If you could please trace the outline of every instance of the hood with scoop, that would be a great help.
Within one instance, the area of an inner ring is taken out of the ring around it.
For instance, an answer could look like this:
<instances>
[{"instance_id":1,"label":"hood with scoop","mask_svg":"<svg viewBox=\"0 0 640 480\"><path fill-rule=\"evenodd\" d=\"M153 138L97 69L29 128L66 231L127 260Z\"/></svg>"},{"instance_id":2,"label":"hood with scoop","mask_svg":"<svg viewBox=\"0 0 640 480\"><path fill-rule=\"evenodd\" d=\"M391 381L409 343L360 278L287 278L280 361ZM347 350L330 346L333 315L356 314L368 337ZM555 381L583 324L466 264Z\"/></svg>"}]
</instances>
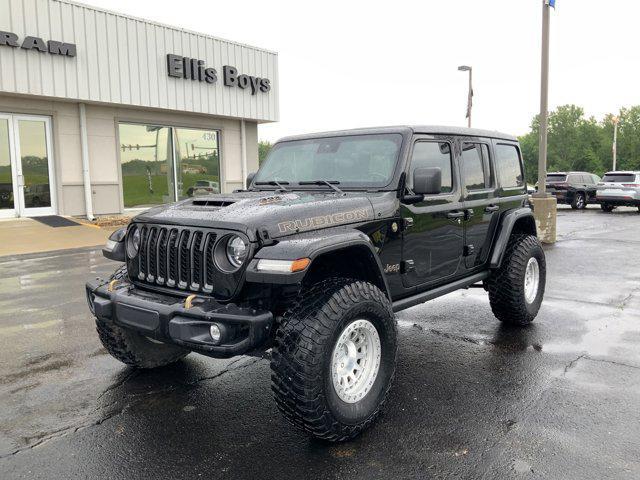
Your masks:
<instances>
[{"instance_id":1,"label":"hood with scoop","mask_svg":"<svg viewBox=\"0 0 640 480\"><path fill-rule=\"evenodd\" d=\"M220 194L191 198L174 204L155 207L137 216L133 221L163 224L167 224L226 229L244 232L252 241L257 239L258 232L263 239L282 237L302 232L374 220L376 213L369 197L381 195L364 192L348 192L344 195L336 192L300 191L292 192L260 191L256 192L244 191L230 194Z\"/></svg>"}]
</instances>

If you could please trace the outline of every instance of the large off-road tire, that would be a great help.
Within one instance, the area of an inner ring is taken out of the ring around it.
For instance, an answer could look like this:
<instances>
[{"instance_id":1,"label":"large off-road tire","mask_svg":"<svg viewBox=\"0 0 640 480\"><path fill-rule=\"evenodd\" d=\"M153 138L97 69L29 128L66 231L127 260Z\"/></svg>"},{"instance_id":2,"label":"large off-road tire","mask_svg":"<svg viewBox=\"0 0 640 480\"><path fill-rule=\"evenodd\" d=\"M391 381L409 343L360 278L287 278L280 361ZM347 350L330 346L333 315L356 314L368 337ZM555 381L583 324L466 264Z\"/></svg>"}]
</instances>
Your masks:
<instances>
[{"instance_id":1,"label":"large off-road tire","mask_svg":"<svg viewBox=\"0 0 640 480\"><path fill-rule=\"evenodd\" d=\"M599 205L603 211L608 213L612 212L615 207L612 205L604 203L603 203Z\"/></svg>"},{"instance_id":2,"label":"large off-road tire","mask_svg":"<svg viewBox=\"0 0 640 480\"><path fill-rule=\"evenodd\" d=\"M335 442L352 439L373 423L380 413L388 394L395 371L397 347L397 330L391 304L383 292L371 283L349 279L332 278L318 283L303 293L297 303L286 312L278 328L271 361L272 377L272 388L277 405L286 418L297 427L313 437Z\"/></svg>"},{"instance_id":3,"label":"large off-road tire","mask_svg":"<svg viewBox=\"0 0 640 480\"><path fill-rule=\"evenodd\" d=\"M102 344L113 357L129 366L146 369L164 366L175 362L185 357L190 352L179 347L158 342L150 339L132 330L125 329L111 322L96 318L97 331ZM122 266L115 271L110 280L126 278L127 274L126 266Z\"/></svg>"},{"instance_id":4,"label":"large off-road tire","mask_svg":"<svg viewBox=\"0 0 640 480\"><path fill-rule=\"evenodd\" d=\"M575 193L575 194L571 203L571 208L574 209L585 209L586 207L586 197L584 193L579 192Z\"/></svg>"},{"instance_id":5,"label":"large off-road tire","mask_svg":"<svg viewBox=\"0 0 640 480\"><path fill-rule=\"evenodd\" d=\"M506 324L524 326L532 322L538 313L544 294L546 279L546 264L544 252L539 241L534 235L512 235L508 243L500 268L494 271L487 281L490 303L493 313L498 319Z\"/></svg>"}]
</instances>

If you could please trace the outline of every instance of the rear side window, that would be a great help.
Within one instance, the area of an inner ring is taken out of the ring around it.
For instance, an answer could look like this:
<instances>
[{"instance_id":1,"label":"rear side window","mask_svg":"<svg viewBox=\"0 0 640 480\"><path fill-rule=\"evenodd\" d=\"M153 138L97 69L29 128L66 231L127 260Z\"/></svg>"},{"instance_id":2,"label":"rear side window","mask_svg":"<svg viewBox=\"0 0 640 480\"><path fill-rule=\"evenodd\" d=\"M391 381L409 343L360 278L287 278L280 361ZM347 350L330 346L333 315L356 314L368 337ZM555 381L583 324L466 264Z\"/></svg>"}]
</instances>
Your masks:
<instances>
[{"instance_id":1,"label":"rear side window","mask_svg":"<svg viewBox=\"0 0 640 480\"><path fill-rule=\"evenodd\" d=\"M488 148L486 144L474 143L462 143L462 169L464 182L467 190L479 190L491 187L491 177L490 173Z\"/></svg>"},{"instance_id":2,"label":"rear side window","mask_svg":"<svg viewBox=\"0 0 640 480\"><path fill-rule=\"evenodd\" d=\"M603 182L616 183L633 183L635 180L635 174L607 173L604 176L602 180Z\"/></svg>"},{"instance_id":3,"label":"rear side window","mask_svg":"<svg viewBox=\"0 0 640 480\"><path fill-rule=\"evenodd\" d=\"M518 150L515 145L497 144L495 150L496 159L495 160L498 177L503 188L520 187L524 185L524 179L520 157Z\"/></svg>"},{"instance_id":4,"label":"rear side window","mask_svg":"<svg viewBox=\"0 0 640 480\"><path fill-rule=\"evenodd\" d=\"M582 177L583 176L574 174L568 176L568 182L572 184L581 183L583 183Z\"/></svg>"},{"instance_id":5,"label":"rear side window","mask_svg":"<svg viewBox=\"0 0 640 480\"><path fill-rule=\"evenodd\" d=\"M449 143L441 142L434 142L420 141L416 143L415 142L407 184L408 188L413 188L413 173L416 168L425 168L436 167L441 169L441 176L442 180L441 193L448 193L452 191L453 184L451 148Z\"/></svg>"}]
</instances>

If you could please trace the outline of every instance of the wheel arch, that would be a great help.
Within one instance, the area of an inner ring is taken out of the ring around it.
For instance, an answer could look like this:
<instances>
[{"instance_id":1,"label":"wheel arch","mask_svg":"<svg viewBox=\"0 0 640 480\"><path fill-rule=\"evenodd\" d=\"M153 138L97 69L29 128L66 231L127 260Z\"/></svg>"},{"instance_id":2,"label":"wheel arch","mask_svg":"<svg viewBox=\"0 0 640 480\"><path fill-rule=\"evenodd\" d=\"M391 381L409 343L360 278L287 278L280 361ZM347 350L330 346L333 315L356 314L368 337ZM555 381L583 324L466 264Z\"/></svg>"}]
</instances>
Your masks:
<instances>
[{"instance_id":1,"label":"wheel arch","mask_svg":"<svg viewBox=\"0 0 640 480\"><path fill-rule=\"evenodd\" d=\"M391 300L390 293L379 257L373 250L371 245L363 243L355 243L350 245L340 246L319 253L312 258L312 262L304 276L303 283L312 284L333 276L341 276L369 282L377 287Z\"/></svg>"},{"instance_id":2,"label":"wheel arch","mask_svg":"<svg viewBox=\"0 0 640 480\"><path fill-rule=\"evenodd\" d=\"M490 262L490 268L495 269L500 267L504 256L509 239L512 234L523 234L532 235L537 237L537 229L532 210L524 207L513 210L505 214L500 225L499 233L494 244Z\"/></svg>"},{"instance_id":3,"label":"wheel arch","mask_svg":"<svg viewBox=\"0 0 640 480\"><path fill-rule=\"evenodd\" d=\"M359 280L369 281L376 286L391 300L390 292L380 259L369 237L361 231L353 229L328 229L324 231L301 235L296 235L272 245L261 248L249 265L246 271L246 281L260 283L308 285L328 277L345 276ZM257 272L256 264L262 258L289 260L308 258L312 261L304 271L293 273Z\"/></svg>"}]
</instances>

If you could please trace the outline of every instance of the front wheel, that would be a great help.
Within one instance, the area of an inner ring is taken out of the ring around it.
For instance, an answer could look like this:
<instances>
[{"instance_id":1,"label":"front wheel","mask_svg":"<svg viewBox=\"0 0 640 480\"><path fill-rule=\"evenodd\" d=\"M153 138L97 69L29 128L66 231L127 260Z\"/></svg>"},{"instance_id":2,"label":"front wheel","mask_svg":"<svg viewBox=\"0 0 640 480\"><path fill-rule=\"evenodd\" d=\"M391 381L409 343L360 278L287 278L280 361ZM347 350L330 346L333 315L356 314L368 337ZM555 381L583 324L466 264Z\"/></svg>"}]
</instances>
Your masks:
<instances>
[{"instance_id":1,"label":"front wheel","mask_svg":"<svg viewBox=\"0 0 640 480\"><path fill-rule=\"evenodd\" d=\"M504 323L519 326L529 325L535 318L541 305L544 293L546 280L546 264L544 252L538 239L532 235L513 235L509 241L500 267L492 273L487 282L489 293L490 305L495 316Z\"/></svg>"},{"instance_id":2,"label":"front wheel","mask_svg":"<svg viewBox=\"0 0 640 480\"><path fill-rule=\"evenodd\" d=\"M306 291L302 299L286 313L277 331L271 364L272 374L272 388L278 408L290 422L311 436L330 441L344 441L353 438L373 423L378 416L387 397L395 371L397 344L396 325L390 302L380 289L368 282L333 278L321 282Z\"/></svg>"}]
</instances>

